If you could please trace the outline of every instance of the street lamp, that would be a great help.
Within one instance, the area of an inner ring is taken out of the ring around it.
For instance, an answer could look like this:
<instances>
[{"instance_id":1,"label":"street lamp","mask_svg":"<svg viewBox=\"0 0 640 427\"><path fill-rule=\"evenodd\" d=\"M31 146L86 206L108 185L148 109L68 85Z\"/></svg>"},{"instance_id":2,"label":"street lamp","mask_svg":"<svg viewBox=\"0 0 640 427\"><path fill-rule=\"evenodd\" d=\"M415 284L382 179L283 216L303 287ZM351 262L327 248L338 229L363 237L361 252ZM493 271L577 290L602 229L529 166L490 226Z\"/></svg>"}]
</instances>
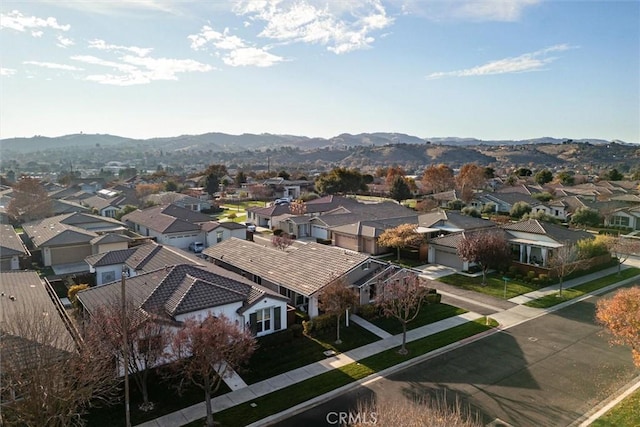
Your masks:
<instances>
[{"instance_id":1,"label":"street lamp","mask_svg":"<svg viewBox=\"0 0 640 427\"><path fill-rule=\"evenodd\" d=\"M128 364L128 328L126 304L126 293L125 289L126 279L128 275L128 269L125 264L122 266L121 283L121 292L122 314L123 349L124 380L125 398L125 415L126 427L131 427L130 411L129 402L130 402L129 391Z\"/></svg>"}]
</instances>

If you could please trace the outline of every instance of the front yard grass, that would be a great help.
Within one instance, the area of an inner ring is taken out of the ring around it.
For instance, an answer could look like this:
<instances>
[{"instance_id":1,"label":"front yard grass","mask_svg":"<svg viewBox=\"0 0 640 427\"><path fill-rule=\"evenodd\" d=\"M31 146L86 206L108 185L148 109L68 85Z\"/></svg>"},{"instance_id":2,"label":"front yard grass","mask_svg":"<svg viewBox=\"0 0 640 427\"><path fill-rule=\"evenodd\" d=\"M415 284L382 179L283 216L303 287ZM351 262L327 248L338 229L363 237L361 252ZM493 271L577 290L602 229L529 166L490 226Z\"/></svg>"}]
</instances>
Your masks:
<instances>
[{"instance_id":1,"label":"front yard grass","mask_svg":"<svg viewBox=\"0 0 640 427\"><path fill-rule=\"evenodd\" d=\"M250 360L248 369L240 374L247 384L251 384L327 358L322 352L330 350L340 353L369 344L380 339L375 335L352 322L349 327L344 327L344 321L340 331L341 344L335 344L336 332L334 328L315 333L312 337L304 336L295 338L290 342L278 345L259 347Z\"/></svg>"},{"instance_id":2,"label":"front yard grass","mask_svg":"<svg viewBox=\"0 0 640 427\"><path fill-rule=\"evenodd\" d=\"M482 285L482 277L471 277L464 275L456 274L439 278L438 281L458 287L466 290L470 290L492 296L501 299L505 299L504 289L505 285L501 275L495 273L487 274L486 281L486 285ZM506 300L520 295L540 289L537 284L529 283L520 280L512 279L507 282Z\"/></svg>"},{"instance_id":3,"label":"front yard grass","mask_svg":"<svg viewBox=\"0 0 640 427\"><path fill-rule=\"evenodd\" d=\"M634 427L640 425L640 389L637 389L636 391L628 396L604 415L590 425L594 427Z\"/></svg>"},{"instance_id":4,"label":"front yard grass","mask_svg":"<svg viewBox=\"0 0 640 427\"><path fill-rule=\"evenodd\" d=\"M407 324L407 330L413 329L451 317L466 313L466 310L457 307L442 303L432 304L425 303L421 308L417 317L411 322ZM393 335L396 335L402 333L402 327L399 321L395 318L379 317L368 321Z\"/></svg>"},{"instance_id":5,"label":"front yard grass","mask_svg":"<svg viewBox=\"0 0 640 427\"><path fill-rule=\"evenodd\" d=\"M621 274L616 273L570 288L564 289L561 296L556 292L526 303L526 306L537 308L548 308L569 300L577 298L586 294L626 279L631 278L640 274L640 269L632 267L621 271Z\"/></svg>"},{"instance_id":6,"label":"front yard grass","mask_svg":"<svg viewBox=\"0 0 640 427\"><path fill-rule=\"evenodd\" d=\"M387 368L445 346L485 331L497 326L497 322L492 321L490 326L485 325L485 319L479 319L406 344L409 355L399 355L396 348L388 350L295 384L280 390L214 414L214 420L224 426L246 425L282 411L330 391L361 379ZM198 420L187 425L194 427L202 425L202 421Z\"/></svg>"}]
</instances>

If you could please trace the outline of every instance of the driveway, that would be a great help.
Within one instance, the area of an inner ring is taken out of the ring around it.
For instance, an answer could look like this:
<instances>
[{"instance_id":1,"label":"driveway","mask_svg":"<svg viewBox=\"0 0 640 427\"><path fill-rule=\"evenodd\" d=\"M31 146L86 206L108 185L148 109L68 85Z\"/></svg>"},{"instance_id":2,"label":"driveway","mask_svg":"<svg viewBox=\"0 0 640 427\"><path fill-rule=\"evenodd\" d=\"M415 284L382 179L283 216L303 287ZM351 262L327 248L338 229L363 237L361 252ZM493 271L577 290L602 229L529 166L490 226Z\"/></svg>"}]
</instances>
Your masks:
<instances>
[{"instance_id":1,"label":"driveway","mask_svg":"<svg viewBox=\"0 0 640 427\"><path fill-rule=\"evenodd\" d=\"M630 350L622 347L610 347L598 326L594 324L595 303L599 297L592 297L584 301L501 332L355 389L277 424L279 426L328 426L327 414L334 412L355 411L357 399L368 399L373 396L377 399L411 398L427 394L453 401L457 399L479 413L486 424L499 419L513 426L568 426L599 403L611 396L640 373L632 364Z\"/></svg>"}]
</instances>

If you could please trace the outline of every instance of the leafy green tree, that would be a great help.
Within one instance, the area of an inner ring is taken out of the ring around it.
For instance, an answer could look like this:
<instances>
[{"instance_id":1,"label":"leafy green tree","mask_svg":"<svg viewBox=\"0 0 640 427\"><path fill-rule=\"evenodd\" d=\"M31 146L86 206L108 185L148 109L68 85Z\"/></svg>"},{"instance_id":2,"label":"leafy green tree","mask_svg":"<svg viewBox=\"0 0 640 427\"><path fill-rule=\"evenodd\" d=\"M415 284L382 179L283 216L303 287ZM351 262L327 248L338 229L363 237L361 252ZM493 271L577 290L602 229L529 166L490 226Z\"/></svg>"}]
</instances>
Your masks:
<instances>
[{"instance_id":1,"label":"leafy green tree","mask_svg":"<svg viewBox=\"0 0 640 427\"><path fill-rule=\"evenodd\" d=\"M462 214L465 215L477 218L481 218L481 214L476 208L469 206L468 207L464 207L461 211Z\"/></svg>"},{"instance_id":2,"label":"leafy green tree","mask_svg":"<svg viewBox=\"0 0 640 427\"><path fill-rule=\"evenodd\" d=\"M492 214L496 212L496 204L492 202L489 202L485 204L482 209L482 213L488 214Z\"/></svg>"},{"instance_id":3,"label":"leafy green tree","mask_svg":"<svg viewBox=\"0 0 640 427\"><path fill-rule=\"evenodd\" d=\"M393 181L391 186L390 193L391 198L399 202L411 198L412 194L410 188L408 184L403 176L396 175Z\"/></svg>"},{"instance_id":4,"label":"leafy green tree","mask_svg":"<svg viewBox=\"0 0 640 427\"><path fill-rule=\"evenodd\" d=\"M485 167L484 170L484 175L486 179L491 179L495 177L495 169L491 167Z\"/></svg>"},{"instance_id":5,"label":"leafy green tree","mask_svg":"<svg viewBox=\"0 0 640 427\"><path fill-rule=\"evenodd\" d=\"M604 174L604 178L611 181L619 181L624 179L624 175L617 170L619 169L614 168Z\"/></svg>"},{"instance_id":6,"label":"leafy green tree","mask_svg":"<svg viewBox=\"0 0 640 427\"><path fill-rule=\"evenodd\" d=\"M556 175L556 179L562 184L565 185L572 185L575 183L575 179L573 175L568 172L564 171L559 173Z\"/></svg>"},{"instance_id":7,"label":"leafy green tree","mask_svg":"<svg viewBox=\"0 0 640 427\"><path fill-rule=\"evenodd\" d=\"M344 194L355 193L366 190L366 186L363 175L356 169L350 169L339 167L333 169L331 172L318 178L315 183L316 189L323 194Z\"/></svg>"},{"instance_id":8,"label":"leafy green tree","mask_svg":"<svg viewBox=\"0 0 640 427\"><path fill-rule=\"evenodd\" d=\"M238 171L235 177L235 183L238 187L242 186L240 185L247 182L247 178L246 174L242 171Z\"/></svg>"},{"instance_id":9,"label":"leafy green tree","mask_svg":"<svg viewBox=\"0 0 640 427\"><path fill-rule=\"evenodd\" d=\"M541 185L543 185L552 181L553 179L553 175L551 171L547 169L545 169L536 173L534 177L535 182Z\"/></svg>"},{"instance_id":10,"label":"leafy green tree","mask_svg":"<svg viewBox=\"0 0 640 427\"><path fill-rule=\"evenodd\" d=\"M521 177L525 177L533 175L531 169L520 167L516 172L517 175Z\"/></svg>"},{"instance_id":11,"label":"leafy green tree","mask_svg":"<svg viewBox=\"0 0 640 427\"><path fill-rule=\"evenodd\" d=\"M285 180L289 180L290 178L290 174L284 170L281 170L278 174L277 176L283 178Z\"/></svg>"},{"instance_id":12,"label":"leafy green tree","mask_svg":"<svg viewBox=\"0 0 640 427\"><path fill-rule=\"evenodd\" d=\"M603 218L597 210L591 209L587 207L580 207L572 214L571 218L570 223L574 225L587 226L596 227L602 223Z\"/></svg>"},{"instance_id":13,"label":"leafy green tree","mask_svg":"<svg viewBox=\"0 0 640 427\"><path fill-rule=\"evenodd\" d=\"M554 197L548 192L541 192L539 193L534 193L530 196L533 198L542 202L546 202L551 200Z\"/></svg>"},{"instance_id":14,"label":"leafy green tree","mask_svg":"<svg viewBox=\"0 0 640 427\"><path fill-rule=\"evenodd\" d=\"M521 218L526 214L530 213L532 209L531 207L532 206L527 203L523 201L520 201L515 203L512 207L510 211L510 216L513 218L517 218L517 219Z\"/></svg>"},{"instance_id":15,"label":"leafy green tree","mask_svg":"<svg viewBox=\"0 0 640 427\"><path fill-rule=\"evenodd\" d=\"M465 206L465 202L459 199L455 199L457 200L452 200L447 203L447 208L451 210L460 210L464 208Z\"/></svg>"},{"instance_id":16,"label":"leafy green tree","mask_svg":"<svg viewBox=\"0 0 640 427\"><path fill-rule=\"evenodd\" d=\"M175 181L171 180L165 182L165 191L170 192L174 192L178 190L178 185Z\"/></svg>"}]
</instances>

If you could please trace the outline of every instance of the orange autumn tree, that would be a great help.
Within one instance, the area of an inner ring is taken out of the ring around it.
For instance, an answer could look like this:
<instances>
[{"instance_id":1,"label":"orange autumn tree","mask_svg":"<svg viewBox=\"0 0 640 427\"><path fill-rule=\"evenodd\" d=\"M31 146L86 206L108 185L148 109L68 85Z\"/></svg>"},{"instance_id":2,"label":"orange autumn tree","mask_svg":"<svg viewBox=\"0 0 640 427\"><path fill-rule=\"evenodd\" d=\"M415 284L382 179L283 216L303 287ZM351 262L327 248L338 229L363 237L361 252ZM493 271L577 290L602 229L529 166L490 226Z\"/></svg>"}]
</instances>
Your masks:
<instances>
[{"instance_id":1,"label":"orange autumn tree","mask_svg":"<svg viewBox=\"0 0 640 427\"><path fill-rule=\"evenodd\" d=\"M602 299L597 302L596 318L605 328L611 335L610 342L613 344L630 346L634 363L638 367L640 367L640 286L620 290L611 299Z\"/></svg>"}]
</instances>

